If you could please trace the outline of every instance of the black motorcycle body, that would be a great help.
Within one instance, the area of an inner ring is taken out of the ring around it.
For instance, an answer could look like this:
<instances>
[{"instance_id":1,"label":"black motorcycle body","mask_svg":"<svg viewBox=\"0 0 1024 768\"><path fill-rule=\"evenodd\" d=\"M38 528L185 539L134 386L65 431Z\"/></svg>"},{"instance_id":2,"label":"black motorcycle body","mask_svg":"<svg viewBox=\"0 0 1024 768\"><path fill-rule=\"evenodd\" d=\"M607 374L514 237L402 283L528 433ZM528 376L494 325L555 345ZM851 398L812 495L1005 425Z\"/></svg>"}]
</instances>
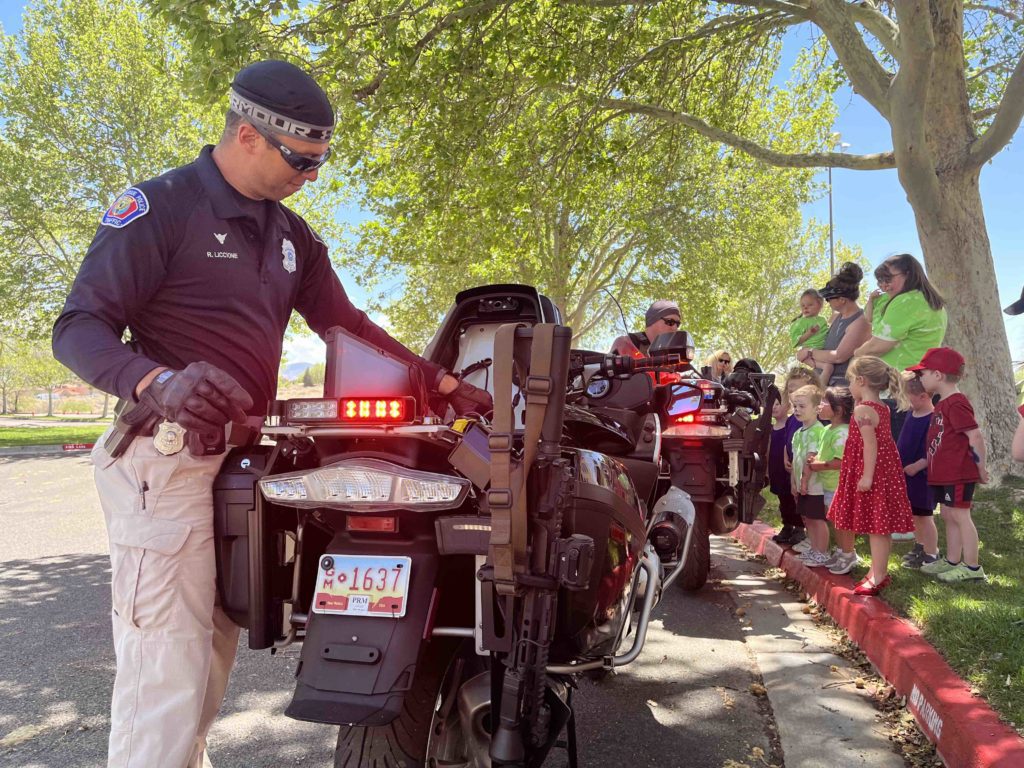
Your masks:
<instances>
[{"instance_id":1,"label":"black motorcycle body","mask_svg":"<svg viewBox=\"0 0 1024 768\"><path fill-rule=\"evenodd\" d=\"M647 537L647 507L658 478L657 430L564 411L570 333L549 301L528 286L498 285L461 292L427 350L426 356L473 383L491 389L496 332L506 326L518 375L512 431L507 437L514 463L528 453L522 425L536 395L532 333L543 327L552 343L552 408L546 409L539 452L525 479L527 560L518 563L511 581L501 581L501 537L491 533L499 505L489 469L502 441L489 424L446 421L433 415L416 369L337 328L329 332L324 398L278 402L265 430L264 445L230 453L214 486L218 590L225 611L249 632L249 648L262 650L302 642L294 695L286 714L299 719L341 725L336 764L351 767L376 764L539 765L571 717L570 678L580 672L629 663L641 650L661 571ZM561 440L563 419L609 433L592 447ZM616 656L628 626L634 627L632 647ZM643 600L637 598L642 570L648 587Z\"/></svg>"}]
</instances>

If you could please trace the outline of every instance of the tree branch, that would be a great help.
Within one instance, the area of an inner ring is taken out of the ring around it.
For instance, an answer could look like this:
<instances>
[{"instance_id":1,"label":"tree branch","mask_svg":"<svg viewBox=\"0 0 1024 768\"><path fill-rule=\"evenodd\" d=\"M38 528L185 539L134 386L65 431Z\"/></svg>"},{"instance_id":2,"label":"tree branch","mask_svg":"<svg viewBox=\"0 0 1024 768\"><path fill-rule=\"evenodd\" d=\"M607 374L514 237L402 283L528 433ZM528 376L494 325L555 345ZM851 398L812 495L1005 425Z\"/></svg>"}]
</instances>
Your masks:
<instances>
[{"instance_id":1,"label":"tree branch","mask_svg":"<svg viewBox=\"0 0 1024 768\"><path fill-rule=\"evenodd\" d=\"M713 126L690 114L671 110L661 107L622 99L602 98L597 101L602 108L617 110L622 113L645 115L666 122L685 126L708 138L738 149L759 160L773 166L793 168L832 167L856 170L877 170L895 167L895 159L892 152L855 155L837 152L801 153L783 153L761 146L755 142L733 133Z\"/></svg>"},{"instance_id":2,"label":"tree branch","mask_svg":"<svg viewBox=\"0 0 1024 768\"><path fill-rule=\"evenodd\" d=\"M979 166L994 157L1010 140L1019 127L1024 116L1024 57L1022 55L1008 81L1002 99L996 110L993 122L982 136L972 145L969 153L971 161L975 166Z\"/></svg>"},{"instance_id":3,"label":"tree branch","mask_svg":"<svg viewBox=\"0 0 1024 768\"><path fill-rule=\"evenodd\" d=\"M863 2L859 2L848 5L849 11L854 21L860 24L874 36L894 59L899 60L899 49L898 42L899 28L892 19L877 9L873 2L866 0Z\"/></svg>"},{"instance_id":4,"label":"tree branch","mask_svg":"<svg viewBox=\"0 0 1024 768\"><path fill-rule=\"evenodd\" d=\"M1011 9L989 4L972 2L964 2L964 11L971 10L984 11L999 15L1016 22L1024 22L1024 15Z\"/></svg>"},{"instance_id":5,"label":"tree branch","mask_svg":"<svg viewBox=\"0 0 1024 768\"><path fill-rule=\"evenodd\" d=\"M893 77L879 62L866 43L862 34L854 22L853 6L842 0L823 0L816 5L811 20L821 28L849 79L853 89L872 105L882 116L888 119L890 115L889 92Z\"/></svg>"}]
</instances>

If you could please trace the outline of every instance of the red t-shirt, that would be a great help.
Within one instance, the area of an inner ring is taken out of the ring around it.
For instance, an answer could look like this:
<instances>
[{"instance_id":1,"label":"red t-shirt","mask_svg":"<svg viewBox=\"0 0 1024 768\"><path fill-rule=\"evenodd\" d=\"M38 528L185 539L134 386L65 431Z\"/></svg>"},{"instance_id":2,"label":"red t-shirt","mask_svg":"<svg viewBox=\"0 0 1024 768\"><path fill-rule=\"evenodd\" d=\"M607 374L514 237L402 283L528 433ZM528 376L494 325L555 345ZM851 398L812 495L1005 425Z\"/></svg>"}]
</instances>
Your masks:
<instances>
[{"instance_id":1,"label":"red t-shirt","mask_svg":"<svg viewBox=\"0 0 1024 768\"><path fill-rule=\"evenodd\" d=\"M927 437L928 451L928 485L950 485L980 481L980 472L966 433L977 428L973 409L968 399L961 393L957 392L938 402L933 413Z\"/></svg>"}]
</instances>

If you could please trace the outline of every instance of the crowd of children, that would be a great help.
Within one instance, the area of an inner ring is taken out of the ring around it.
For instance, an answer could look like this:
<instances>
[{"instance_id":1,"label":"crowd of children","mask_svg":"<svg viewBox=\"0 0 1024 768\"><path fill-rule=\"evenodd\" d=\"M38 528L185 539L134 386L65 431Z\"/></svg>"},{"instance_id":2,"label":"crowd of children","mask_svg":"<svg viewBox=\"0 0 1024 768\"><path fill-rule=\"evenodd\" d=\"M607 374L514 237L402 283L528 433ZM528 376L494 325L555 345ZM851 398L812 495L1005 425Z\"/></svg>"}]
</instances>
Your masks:
<instances>
[{"instance_id":1,"label":"crowd of children","mask_svg":"<svg viewBox=\"0 0 1024 768\"><path fill-rule=\"evenodd\" d=\"M815 372L800 366L789 371L775 412L769 459L770 490L778 497L784 525L774 539L799 551L799 559L811 568L826 568L837 575L850 572L859 562L854 546L856 535L867 535L872 559L868 573L855 587L856 594L877 595L890 581L888 566L893 534L913 532L915 546L903 559L903 568L917 569L944 582L983 581L987 579L978 559L978 535L970 514L975 484L987 482L984 442L969 402L957 387L964 370L963 356L949 348L929 349L920 362L901 373L873 355L853 358L846 373L849 387L823 387ZM881 401L883 391L896 400L899 410L908 412L896 440L892 434L890 408ZM946 556L940 554L933 508L939 504L946 534ZM831 545L830 521L834 530L835 546Z\"/></svg>"}]
</instances>

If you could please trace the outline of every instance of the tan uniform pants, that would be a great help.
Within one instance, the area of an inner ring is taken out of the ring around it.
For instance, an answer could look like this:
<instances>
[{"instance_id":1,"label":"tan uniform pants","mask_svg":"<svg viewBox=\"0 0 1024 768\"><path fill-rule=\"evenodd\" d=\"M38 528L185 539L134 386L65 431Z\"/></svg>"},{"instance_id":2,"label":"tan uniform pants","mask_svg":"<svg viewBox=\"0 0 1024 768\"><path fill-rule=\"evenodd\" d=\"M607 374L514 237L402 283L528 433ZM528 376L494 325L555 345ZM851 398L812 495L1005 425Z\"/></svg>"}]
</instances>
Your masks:
<instances>
[{"instance_id":1,"label":"tan uniform pants","mask_svg":"<svg viewBox=\"0 0 1024 768\"><path fill-rule=\"evenodd\" d=\"M238 629L216 605L212 483L225 456L193 457L187 449L168 457L156 452L151 438L137 438L116 461L102 449L102 438L92 452L96 483L108 531L112 572L112 623L117 668L112 700L108 768L200 768L207 764L205 756L206 736L224 696L237 645Z\"/></svg>"}]
</instances>

